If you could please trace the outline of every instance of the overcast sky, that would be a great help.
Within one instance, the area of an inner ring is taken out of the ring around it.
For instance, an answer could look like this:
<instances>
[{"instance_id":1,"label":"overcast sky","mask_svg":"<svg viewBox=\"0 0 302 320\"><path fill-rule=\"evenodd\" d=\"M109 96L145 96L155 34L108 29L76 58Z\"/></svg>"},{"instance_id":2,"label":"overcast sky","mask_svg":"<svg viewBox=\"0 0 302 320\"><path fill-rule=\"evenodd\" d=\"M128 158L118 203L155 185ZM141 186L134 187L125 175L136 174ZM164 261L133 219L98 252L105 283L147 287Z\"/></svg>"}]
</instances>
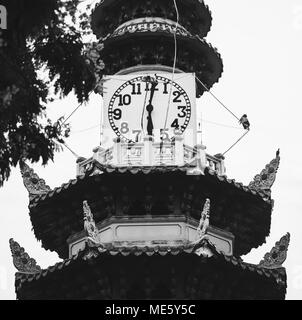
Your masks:
<instances>
[{"instance_id":1,"label":"overcast sky","mask_svg":"<svg viewBox=\"0 0 302 320\"><path fill-rule=\"evenodd\" d=\"M257 264L262 258L286 232L291 232L291 241L287 260L284 265L287 269L288 279L288 288L287 299L302 299L302 257L301 253L302 235L301 231L302 213L301 188L302 184L301 147L301 110L302 4L301 0L284 1L280 0L206 0L213 14L213 25L207 39L213 46L218 48L224 62L224 72L218 84L215 84L212 91L239 117L246 112L251 123L251 131L241 142L226 155L227 176L247 185L274 157L277 149L281 149L281 163L272 194L275 204L272 216L271 232L265 244L244 257L245 261ZM28 213L28 194L23 185L19 170L14 168L10 179L0 191L0 299L15 299L14 284L14 269L8 243L9 237L17 240L38 263L41 267L46 268L60 260L57 255L41 248L41 244L35 239ZM208 153L213 154L226 151L242 134L235 119L220 106L209 94L205 94L198 102L198 109L203 118L203 138ZM67 143L79 155L87 157L92 156L92 149L99 144L99 124L102 101L101 97L94 95L86 106L82 106L71 119L72 134ZM56 155L54 162L44 167L37 165L33 166L37 173L53 188L75 177L76 170L75 157L67 150ZM71 95L64 100L54 102L49 108L49 116L55 120L64 113L67 117L77 105L75 97Z\"/></svg>"}]
</instances>

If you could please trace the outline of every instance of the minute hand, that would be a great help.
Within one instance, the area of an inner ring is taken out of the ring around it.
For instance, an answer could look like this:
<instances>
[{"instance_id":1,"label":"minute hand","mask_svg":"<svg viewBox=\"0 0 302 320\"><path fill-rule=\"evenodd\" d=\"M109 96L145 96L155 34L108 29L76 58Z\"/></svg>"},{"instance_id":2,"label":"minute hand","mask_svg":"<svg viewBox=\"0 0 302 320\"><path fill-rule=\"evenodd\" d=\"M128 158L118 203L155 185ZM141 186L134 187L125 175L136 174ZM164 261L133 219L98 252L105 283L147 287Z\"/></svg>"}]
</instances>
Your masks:
<instances>
[{"instance_id":1,"label":"minute hand","mask_svg":"<svg viewBox=\"0 0 302 320\"><path fill-rule=\"evenodd\" d=\"M153 126L152 115L151 115L154 108L153 107L152 102L154 95L155 90L157 83L153 82L151 88L150 96L148 105L146 107L147 113L148 111L147 122L147 131L148 135L152 136L153 134Z\"/></svg>"}]
</instances>

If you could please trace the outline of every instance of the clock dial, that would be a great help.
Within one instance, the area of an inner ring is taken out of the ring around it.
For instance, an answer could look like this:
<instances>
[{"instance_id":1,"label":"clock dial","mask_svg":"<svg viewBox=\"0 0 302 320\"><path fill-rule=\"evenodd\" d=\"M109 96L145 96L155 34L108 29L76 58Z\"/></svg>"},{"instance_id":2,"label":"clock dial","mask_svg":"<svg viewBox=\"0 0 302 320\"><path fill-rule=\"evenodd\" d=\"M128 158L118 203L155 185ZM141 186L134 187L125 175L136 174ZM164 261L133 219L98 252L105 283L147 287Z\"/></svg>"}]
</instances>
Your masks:
<instances>
[{"instance_id":1,"label":"clock dial","mask_svg":"<svg viewBox=\"0 0 302 320\"><path fill-rule=\"evenodd\" d=\"M159 136L165 140L169 140L176 134L183 134L189 125L191 117L191 102L189 97L185 90L176 82L166 77L159 75L141 75L133 78L121 84L110 99L107 114L110 126L117 136L123 140L129 142L139 142L143 136L147 135L147 126L150 132L151 122L154 135Z\"/></svg>"}]
</instances>

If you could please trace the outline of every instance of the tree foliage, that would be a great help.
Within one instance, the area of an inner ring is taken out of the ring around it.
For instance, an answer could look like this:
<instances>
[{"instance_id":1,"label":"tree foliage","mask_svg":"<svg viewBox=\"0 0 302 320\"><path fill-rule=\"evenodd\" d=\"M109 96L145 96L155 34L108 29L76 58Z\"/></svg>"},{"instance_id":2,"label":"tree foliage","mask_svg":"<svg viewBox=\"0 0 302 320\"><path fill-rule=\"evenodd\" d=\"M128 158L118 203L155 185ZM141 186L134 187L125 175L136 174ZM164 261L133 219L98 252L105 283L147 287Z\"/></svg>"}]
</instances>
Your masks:
<instances>
[{"instance_id":1,"label":"tree foliage","mask_svg":"<svg viewBox=\"0 0 302 320\"><path fill-rule=\"evenodd\" d=\"M2 0L1 3L7 8L8 16L8 30L0 30L0 187L9 176L12 166L16 166L21 159L27 159L34 163L42 159L42 163L46 164L53 157L58 145L57 142L63 142L69 133L68 125L63 125L64 121L60 119L54 123L49 120L42 126L41 117L46 117L46 106L53 98L52 88L55 87L55 93L63 97L74 91L79 102L87 101L89 94L95 86L95 75L85 56L83 36L87 30L88 17L83 14L81 15L80 28L76 26L78 0ZM47 80L40 78L39 73L42 67L48 75Z\"/></svg>"}]
</instances>

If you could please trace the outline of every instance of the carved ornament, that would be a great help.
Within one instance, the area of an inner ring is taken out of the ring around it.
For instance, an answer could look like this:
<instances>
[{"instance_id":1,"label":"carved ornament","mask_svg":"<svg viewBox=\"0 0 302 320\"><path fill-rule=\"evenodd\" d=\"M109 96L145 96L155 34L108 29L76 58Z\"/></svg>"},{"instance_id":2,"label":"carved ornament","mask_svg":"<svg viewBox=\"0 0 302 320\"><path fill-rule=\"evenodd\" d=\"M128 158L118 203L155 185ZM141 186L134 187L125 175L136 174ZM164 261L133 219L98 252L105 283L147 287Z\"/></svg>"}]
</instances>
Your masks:
<instances>
[{"instance_id":1,"label":"carved ornament","mask_svg":"<svg viewBox=\"0 0 302 320\"><path fill-rule=\"evenodd\" d=\"M290 234L288 233L282 237L275 245L268 254L267 252L259 264L260 267L270 269L276 269L281 268L287 257L287 253L289 245L290 239Z\"/></svg>"},{"instance_id":2,"label":"carved ornament","mask_svg":"<svg viewBox=\"0 0 302 320\"><path fill-rule=\"evenodd\" d=\"M25 252L24 248L20 246L17 242L10 238L9 242L12 255L13 259L13 263L15 267L18 271L19 273L28 274L35 274L41 272L41 267L37 265L36 261L32 258Z\"/></svg>"},{"instance_id":3,"label":"carved ornament","mask_svg":"<svg viewBox=\"0 0 302 320\"><path fill-rule=\"evenodd\" d=\"M266 166L262 171L261 173L255 176L253 181L249 183L249 188L256 191L264 192L267 196L271 196L271 188L275 182L277 171L279 167L280 161L280 154L279 149L276 153L276 157L268 164Z\"/></svg>"},{"instance_id":4,"label":"carved ornament","mask_svg":"<svg viewBox=\"0 0 302 320\"><path fill-rule=\"evenodd\" d=\"M22 175L24 185L28 191L30 198L34 197L35 196L44 194L49 192L52 189L46 184L45 180L41 179L34 171L34 170L29 167L25 162L21 161L20 164L21 175Z\"/></svg>"}]
</instances>

